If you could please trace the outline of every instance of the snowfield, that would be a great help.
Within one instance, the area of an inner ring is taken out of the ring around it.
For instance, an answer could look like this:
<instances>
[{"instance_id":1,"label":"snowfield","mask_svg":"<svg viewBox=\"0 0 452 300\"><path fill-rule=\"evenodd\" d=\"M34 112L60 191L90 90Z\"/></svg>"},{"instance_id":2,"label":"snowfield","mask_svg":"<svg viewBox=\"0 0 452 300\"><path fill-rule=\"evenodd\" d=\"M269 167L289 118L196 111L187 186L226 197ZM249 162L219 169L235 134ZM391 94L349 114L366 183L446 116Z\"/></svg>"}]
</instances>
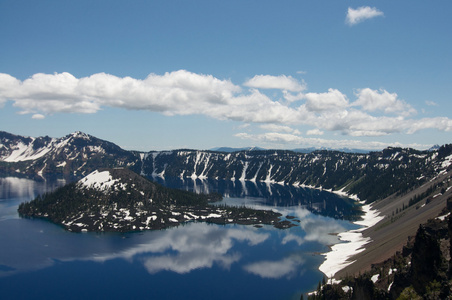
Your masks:
<instances>
[{"instance_id":1,"label":"snowfield","mask_svg":"<svg viewBox=\"0 0 452 300\"><path fill-rule=\"evenodd\" d=\"M362 233L365 229L374 225L384 218L384 216L379 216L378 211L372 209L371 205L364 205L362 209L364 213L363 220L353 222L356 224L362 226L361 228L344 232L338 234L338 236L342 242L332 246L330 251L323 254L326 259L318 269L327 276L332 278L336 273L354 262L349 260L352 256L365 250L364 246L372 240L363 237Z\"/></svg>"},{"instance_id":2,"label":"snowfield","mask_svg":"<svg viewBox=\"0 0 452 300\"><path fill-rule=\"evenodd\" d=\"M88 175L82 179L78 181L78 186L83 187L96 189L100 191L106 191L110 190L115 183L119 181L117 180L113 180L113 179L109 171L104 171L100 172L97 170Z\"/></svg>"}]
</instances>

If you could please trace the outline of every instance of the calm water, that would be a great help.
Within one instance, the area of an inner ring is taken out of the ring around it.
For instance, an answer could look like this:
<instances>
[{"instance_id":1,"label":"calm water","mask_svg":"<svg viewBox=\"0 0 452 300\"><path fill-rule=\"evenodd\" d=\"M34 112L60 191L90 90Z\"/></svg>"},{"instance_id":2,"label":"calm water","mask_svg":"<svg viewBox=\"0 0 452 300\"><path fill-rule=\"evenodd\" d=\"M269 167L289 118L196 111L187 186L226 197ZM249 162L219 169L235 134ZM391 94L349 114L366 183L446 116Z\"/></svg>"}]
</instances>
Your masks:
<instances>
[{"instance_id":1,"label":"calm water","mask_svg":"<svg viewBox=\"0 0 452 300\"><path fill-rule=\"evenodd\" d=\"M293 215L300 219L300 226L284 230L279 230L269 226L258 228L251 226L229 225L225 226L202 223L191 223L172 229L124 234L108 233L71 233L54 224L41 220L20 219L16 211L21 202L30 200L38 194L50 191L66 182L61 180L36 181L9 177L0 179L0 299L85 299L89 298L132 299L140 298L149 299L299 299L301 294L315 289L323 274L317 270L324 258L317 253L327 251L327 245L337 242L337 238L329 233L344 231L356 225L326 216L343 214L351 207L348 201L329 193L277 185L219 181L165 180L164 185L202 192L219 192L225 195L223 202L232 205L243 205L275 209L286 215Z\"/></svg>"}]
</instances>

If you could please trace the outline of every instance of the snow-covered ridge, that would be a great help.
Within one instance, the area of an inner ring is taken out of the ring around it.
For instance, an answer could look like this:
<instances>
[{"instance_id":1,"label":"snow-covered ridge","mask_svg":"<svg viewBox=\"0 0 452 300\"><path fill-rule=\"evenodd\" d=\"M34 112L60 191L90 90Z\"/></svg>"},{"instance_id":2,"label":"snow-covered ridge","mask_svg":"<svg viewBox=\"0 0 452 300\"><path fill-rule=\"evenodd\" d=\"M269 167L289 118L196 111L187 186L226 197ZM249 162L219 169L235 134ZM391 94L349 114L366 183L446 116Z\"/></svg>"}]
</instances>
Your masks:
<instances>
[{"instance_id":1,"label":"snow-covered ridge","mask_svg":"<svg viewBox=\"0 0 452 300\"><path fill-rule=\"evenodd\" d=\"M39 159L51 153L66 148L75 139L89 140L91 136L78 131L61 138L54 138L42 137L38 138L17 136L16 140L2 139L0 141L0 148L4 149L0 156L0 160L7 162L17 162L35 160ZM103 151L99 148L91 148L92 151Z\"/></svg>"},{"instance_id":2,"label":"snow-covered ridge","mask_svg":"<svg viewBox=\"0 0 452 300\"><path fill-rule=\"evenodd\" d=\"M96 169L111 167L128 167L133 166L140 161L140 157L136 152L123 150L118 146L114 144L81 132L76 132L60 138L40 137L34 138L15 135L0 131L0 161L11 164L2 169L0 165L0 171L4 171L25 174L37 174L42 176L46 174L69 174L77 176L88 174Z\"/></svg>"},{"instance_id":3,"label":"snow-covered ridge","mask_svg":"<svg viewBox=\"0 0 452 300\"><path fill-rule=\"evenodd\" d=\"M12 152L7 156L2 158L6 162L17 162L22 161L39 159L40 158L47 154L51 149L50 147L47 147L35 149L34 150L33 143L35 139L32 139L32 142L29 144L25 144L22 142L17 143L14 147L11 148Z\"/></svg>"}]
</instances>

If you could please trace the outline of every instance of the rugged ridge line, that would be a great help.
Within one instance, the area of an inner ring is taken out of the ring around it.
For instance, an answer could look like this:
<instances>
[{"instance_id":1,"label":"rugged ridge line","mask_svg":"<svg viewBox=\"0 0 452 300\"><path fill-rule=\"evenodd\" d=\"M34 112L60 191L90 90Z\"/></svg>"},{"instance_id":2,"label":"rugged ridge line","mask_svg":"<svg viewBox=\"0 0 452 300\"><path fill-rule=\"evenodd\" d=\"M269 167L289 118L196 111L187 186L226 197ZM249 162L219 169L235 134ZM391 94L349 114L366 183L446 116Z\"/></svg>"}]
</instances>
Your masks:
<instances>
[{"instance_id":1,"label":"rugged ridge line","mask_svg":"<svg viewBox=\"0 0 452 300\"><path fill-rule=\"evenodd\" d=\"M431 151L420 151L413 149L395 148L391 147L383 150L365 154L323 150L306 153L301 153L285 150L255 150L227 153L223 152L191 150L153 151L147 152L127 151L114 144L80 132L73 133L62 138L41 137L37 138L23 137L0 131L0 173L28 175L61 174L79 177L86 175L96 169L104 167L126 167L145 176L189 177L195 179L211 178L216 179L257 181L271 183L291 184L342 192L370 202L395 194L403 194L446 172L452 165L452 143Z\"/></svg>"}]
</instances>

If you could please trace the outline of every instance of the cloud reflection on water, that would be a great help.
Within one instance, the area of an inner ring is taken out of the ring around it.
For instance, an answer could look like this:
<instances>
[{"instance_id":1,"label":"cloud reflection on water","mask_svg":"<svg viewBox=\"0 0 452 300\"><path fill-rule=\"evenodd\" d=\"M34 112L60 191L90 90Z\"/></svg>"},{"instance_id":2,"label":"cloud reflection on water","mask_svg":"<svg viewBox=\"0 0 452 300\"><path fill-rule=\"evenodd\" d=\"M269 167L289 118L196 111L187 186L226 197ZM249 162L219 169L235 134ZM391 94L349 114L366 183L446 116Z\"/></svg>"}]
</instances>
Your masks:
<instances>
[{"instance_id":1,"label":"cloud reflection on water","mask_svg":"<svg viewBox=\"0 0 452 300\"><path fill-rule=\"evenodd\" d=\"M193 270L210 268L217 266L226 270L236 263L248 273L265 278L281 278L295 276L303 268L304 256L313 254L300 254L305 243L319 243L323 245L331 245L338 242L338 238L330 233L345 231L341 221L315 215L306 209L296 206L270 206L260 203L254 198L236 199L244 202L249 206L259 209L270 209L279 211L284 215L293 215L299 219L299 227L285 230L278 230L269 226L259 229L249 226L230 225L224 226L202 223L190 223L174 228L158 231L151 231L123 235L114 233L97 234L93 233L76 234L68 232L53 224L39 220L8 218L11 214L17 215L16 211L18 203L61 184L61 182L38 182L14 178L1 181L5 189L2 195L7 199L14 199L9 208L0 210L0 220L4 219L0 227L0 244L8 245L0 254L0 277L54 266L55 261L67 262L82 261L104 262L119 259L140 264L152 275L165 270L185 275ZM280 249L291 249L288 253ZM266 253L258 256L253 253ZM316 246L317 251L324 251Z\"/></svg>"},{"instance_id":2,"label":"cloud reflection on water","mask_svg":"<svg viewBox=\"0 0 452 300\"><path fill-rule=\"evenodd\" d=\"M118 252L104 255L97 255L87 259L97 261L104 261L119 258L131 261L138 259L151 275L163 271L171 271L181 274L185 274L197 269L210 268L215 264L225 269L229 269L231 265L240 261L242 254L232 249L237 242L246 243L250 246L256 246L266 241L270 237L270 233L247 226L240 226L231 228L203 223L190 223L180 227L152 233L152 238L148 241ZM315 242L325 245L331 245L338 242L337 236L330 234L344 231L344 227L340 225L338 221L314 215L305 209L298 208L289 212L299 218L302 231L281 231L280 239L275 243L285 245L293 241L299 245L309 242ZM292 254L287 257L277 260L264 260L248 264L243 267L245 271L263 278L274 278L291 277L303 266L304 258L298 254ZM289 213L285 208L282 213Z\"/></svg>"},{"instance_id":3,"label":"cloud reflection on water","mask_svg":"<svg viewBox=\"0 0 452 300\"><path fill-rule=\"evenodd\" d=\"M263 278L278 279L283 277L287 277L289 278L295 275L305 262L305 259L300 255L292 255L281 260L273 261L269 261L267 260L249 264L244 266L244 270L252 274L257 275Z\"/></svg>"},{"instance_id":4,"label":"cloud reflection on water","mask_svg":"<svg viewBox=\"0 0 452 300\"><path fill-rule=\"evenodd\" d=\"M253 227L228 228L202 223L190 223L184 226L157 232L153 232L152 238L146 243L137 245L117 253L102 255L97 255L88 259L96 261L104 261L119 258L125 259L130 261L139 256L148 272L152 274L165 270L182 274L190 272L196 269L209 268L216 264L228 270L232 264L240 260L242 254L235 252L230 252L236 242L245 242L250 246L255 246L262 243L269 238L270 233L258 233Z\"/></svg>"},{"instance_id":5,"label":"cloud reflection on water","mask_svg":"<svg viewBox=\"0 0 452 300\"><path fill-rule=\"evenodd\" d=\"M317 216L314 215L305 209L298 208L293 211L289 211L285 209L280 210L281 213L295 215L300 221L300 226L305 235L294 234L288 231L281 239L281 244L284 245L294 241L299 246L305 243L310 242L317 242L323 245L331 245L337 243L339 240L337 236L330 233L335 233L344 232L344 227L338 221ZM290 278L296 274L298 270L302 269L305 260L301 254L292 254L285 258L278 260L264 260L248 264L243 267L245 271L263 278L278 279L285 277Z\"/></svg>"}]
</instances>

